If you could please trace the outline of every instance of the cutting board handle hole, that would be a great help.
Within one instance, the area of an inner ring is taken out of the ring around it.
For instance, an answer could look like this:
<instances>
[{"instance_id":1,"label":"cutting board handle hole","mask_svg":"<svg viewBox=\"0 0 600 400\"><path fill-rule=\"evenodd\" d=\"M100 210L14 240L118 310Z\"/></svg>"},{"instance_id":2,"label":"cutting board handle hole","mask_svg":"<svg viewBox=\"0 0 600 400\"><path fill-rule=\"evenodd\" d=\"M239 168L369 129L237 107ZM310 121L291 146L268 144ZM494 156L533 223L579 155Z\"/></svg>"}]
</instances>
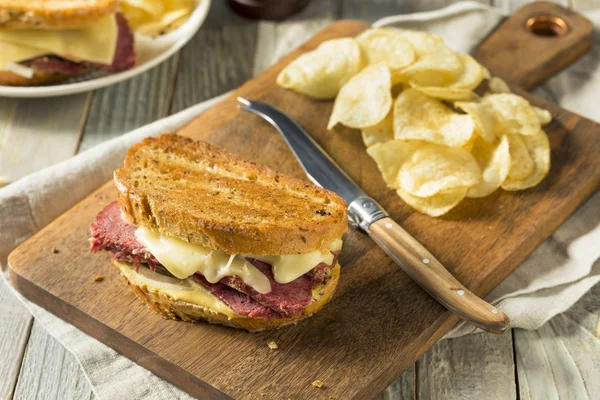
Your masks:
<instances>
[{"instance_id":1,"label":"cutting board handle hole","mask_svg":"<svg viewBox=\"0 0 600 400\"><path fill-rule=\"evenodd\" d=\"M554 15L536 15L538 16L533 16L527 19L525 23L525 29L535 35L542 37L558 37L566 35L570 29L569 24L561 17Z\"/></svg>"}]
</instances>

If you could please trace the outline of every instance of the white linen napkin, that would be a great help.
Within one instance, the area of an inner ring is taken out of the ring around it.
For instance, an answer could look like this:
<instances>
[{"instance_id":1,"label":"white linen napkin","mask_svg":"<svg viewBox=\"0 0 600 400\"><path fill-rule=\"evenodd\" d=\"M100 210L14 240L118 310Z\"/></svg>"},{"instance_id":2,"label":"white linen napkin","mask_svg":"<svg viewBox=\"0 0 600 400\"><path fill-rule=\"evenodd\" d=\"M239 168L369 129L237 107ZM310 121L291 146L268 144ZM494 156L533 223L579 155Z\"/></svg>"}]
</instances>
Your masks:
<instances>
[{"instance_id":1,"label":"white linen napkin","mask_svg":"<svg viewBox=\"0 0 600 400\"><path fill-rule=\"evenodd\" d=\"M566 310L600 279L600 192L596 194L583 206L486 298L510 315L513 327L536 329L554 316ZM0 264L6 267L6 256L18 245L109 179L113 170L119 166L128 148L145 137L177 129L219 101L221 96L102 144L73 158L24 178L0 190ZM42 326L77 358L97 397L109 399L189 399L190 396L65 322L19 296ZM500 11L472 2L463 2L438 11L385 18L375 23L374 26L395 26L429 31L439 34L456 50L469 51L503 18ZM600 122L600 111L593 106L600 86L600 41L596 36L595 45L590 53L536 91L536 95L548 98L566 108ZM474 331L471 326L462 324L457 326L447 337L460 336ZM586 14L596 25L600 24L600 13ZM67 200L63 193L71 194Z\"/></svg>"}]
</instances>

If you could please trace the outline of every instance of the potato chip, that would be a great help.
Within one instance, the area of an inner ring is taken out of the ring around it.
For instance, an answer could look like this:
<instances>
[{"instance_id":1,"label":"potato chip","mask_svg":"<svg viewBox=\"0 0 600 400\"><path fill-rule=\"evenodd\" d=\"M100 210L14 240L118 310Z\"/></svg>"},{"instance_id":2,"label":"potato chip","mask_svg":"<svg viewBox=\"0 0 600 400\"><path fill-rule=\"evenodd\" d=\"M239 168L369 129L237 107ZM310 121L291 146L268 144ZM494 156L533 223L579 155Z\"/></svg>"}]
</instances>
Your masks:
<instances>
[{"instance_id":1,"label":"potato chip","mask_svg":"<svg viewBox=\"0 0 600 400\"><path fill-rule=\"evenodd\" d=\"M362 129L361 132L364 144L367 148L377 143L386 142L393 139L393 113L389 112L387 116L382 121L375 125L368 127Z\"/></svg>"},{"instance_id":2,"label":"potato chip","mask_svg":"<svg viewBox=\"0 0 600 400\"><path fill-rule=\"evenodd\" d=\"M451 86L466 88L471 89L475 89L481 83L484 78L484 67L475 60L474 58L467 54L461 53L457 53L457 57L458 56L463 66L463 69L461 74L458 78Z\"/></svg>"},{"instance_id":3,"label":"potato chip","mask_svg":"<svg viewBox=\"0 0 600 400\"><path fill-rule=\"evenodd\" d=\"M452 85L444 87L423 87L416 85L411 85L416 89L431 97L450 101L469 100L476 99L477 95L473 91L469 89L457 87L453 87Z\"/></svg>"},{"instance_id":4,"label":"potato chip","mask_svg":"<svg viewBox=\"0 0 600 400\"><path fill-rule=\"evenodd\" d=\"M302 55L290 63L280 72L277 78L277 84L285 88L291 89L318 99L327 99L334 98L338 93L341 87L360 71L363 65L360 48L357 42L350 38L344 38L330 40L322 43L317 49Z\"/></svg>"},{"instance_id":5,"label":"potato chip","mask_svg":"<svg viewBox=\"0 0 600 400\"><path fill-rule=\"evenodd\" d=\"M454 101L459 100L469 100L477 97L473 90L480 84L484 77L484 69L477 61L467 54L458 53L457 54L463 66L463 70L456 81L447 86L434 87L430 86L422 86L410 81L411 86L421 91L429 96L441 99Z\"/></svg>"},{"instance_id":6,"label":"potato chip","mask_svg":"<svg viewBox=\"0 0 600 400\"><path fill-rule=\"evenodd\" d=\"M511 160L510 165L510 170L507 176L514 180L521 180L526 178L532 174L535 166L534 162L529 153L524 141L520 135L512 134L508 134L507 137L509 144L509 151Z\"/></svg>"},{"instance_id":7,"label":"potato chip","mask_svg":"<svg viewBox=\"0 0 600 400\"><path fill-rule=\"evenodd\" d=\"M496 140L498 127L498 121L495 112L491 107L479 102L457 102L453 104L455 107L464 111L470 116L474 123L475 127L475 132L489 143L492 143Z\"/></svg>"},{"instance_id":8,"label":"potato chip","mask_svg":"<svg viewBox=\"0 0 600 400\"><path fill-rule=\"evenodd\" d=\"M482 180L477 184L469 188L466 197L473 198L481 198L489 195L499 188L507 177L510 169L511 163L508 138L503 135L499 142L495 144L491 144L479 137L475 141L474 145L471 152L481 169L482 175Z\"/></svg>"},{"instance_id":9,"label":"potato chip","mask_svg":"<svg viewBox=\"0 0 600 400\"><path fill-rule=\"evenodd\" d=\"M165 6L162 0L121 0L119 5L123 6L136 8L145 12L155 17L159 16L164 12Z\"/></svg>"},{"instance_id":10,"label":"potato chip","mask_svg":"<svg viewBox=\"0 0 600 400\"><path fill-rule=\"evenodd\" d=\"M136 32L143 35L154 35L167 32L168 31L173 30L182 25L192 12L194 10L190 8L181 8L164 13L158 20L141 24L137 27Z\"/></svg>"},{"instance_id":11,"label":"potato chip","mask_svg":"<svg viewBox=\"0 0 600 400\"><path fill-rule=\"evenodd\" d=\"M414 196L427 197L461 188L466 188L478 184L481 179L481 170L475 159L469 152L462 148L455 148L433 144L427 144L418 148L411 157L402 164L398 173L398 183L400 188Z\"/></svg>"},{"instance_id":12,"label":"potato chip","mask_svg":"<svg viewBox=\"0 0 600 400\"><path fill-rule=\"evenodd\" d=\"M132 29L137 33L150 36L162 34L177 28L187 21L194 10L197 2L193 0L121 0L120 5L120 10L124 15Z\"/></svg>"},{"instance_id":13,"label":"potato chip","mask_svg":"<svg viewBox=\"0 0 600 400\"><path fill-rule=\"evenodd\" d=\"M509 176L502 185L503 189L508 191L523 190L535 186L542 181L547 174L550 168L550 147L547 135L542 129L536 135L522 136L521 137L534 163L534 170L532 174L525 178L521 179L515 179Z\"/></svg>"},{"instance_id":14,"label":"potato chip","mask_svg":"<svg viewBox=\"0 0 600 400\"><path fill-rule=\"evenodd\" d=\"M420 86L445 86L455 81L462 71L462 66L457 56L451 50L442 48L439 51L422 56L410 66L404 69L398 76L398 81L411 82Z\"/></svg>"},{"instance_id":15,"label":"potato chip","mask_svg":"<svg viewBox=\"0 0 600 400\"><path fill-rule=\"evenodd\" d=\"M430 86L446 86L457 80L463 70L463 66L459 57L455 52L445 45L442 39L438 36L416 31L397 30L403 38L410 42L417 55L416 61L402 71L398 76L399 81L410 82L423 87Z\"/></svg>"},{"instance_id":16,"label":"potato chip","mask_svg":"<svg viewBox=\"0 0 600 400\"><path fill-rule=\"evenodd\" d=\"M483 103L493 108L499 120L503 127L505 133L515 133L523 135L536 135L541 128L540 120L534 109L527 100L517 95L511 94L495 94L486 96L482 100Z\"/></svg>"},{"instance_id":17,"label":"potato chip","mask_svg":"<svg viewBox=\"0 0 600 400\"><path fill-rule=\"evenodd\" d=\"M379 63L366 67L360 72L349 80L340 90L336 98L333 109L327 128L331 129L339 122L346 126L354 128L363 128L375 125L384 119L387 115L392 105L391 88L391 78L389 70L385 63Z\"/></svg>"},{"instance_id":18,"label":"potato chip","mask_svg":"<svg viewBox=\"0 0 600 400\"><path fill-rule=\"evenodd\" d=\"M436 195L424 198L413 195L401 189L397 190L399 197L409 205L418 211L422 213L433 217L437 217L445 214L460 203L464 198L467 192L467 188L461 188L450 191L436 194Z\"/></svg>"},{"instance_id":19,"label":"potato chip","mask_svg":"<svg viewBox=\"0 0 600 400\"><path fill-rule=\"evenodd\" d=\"M398 81L397 74L405 67L413 63L416 57L412 45L397 32L391 29L368 29L355 38L366 56L367 64L375 64L383 61L388 67L392 76L392 84Z\"/></svg>"},{"instance_id":20,"label":"potato chip","mask_svg":"<svg viewBox=\"0 0 600 400\"><path fill-rule=\"evenodd\" d=\"M484 79L490 80L492 78L491 74L487 68L483 66L482 65L483 69L483 73Z\"/></svg>"},{"instance_id":21,"label":"potato chip","mask_svg":"<svg viewBox=\"0 0 600 400\"><path fill-rule=\"evenodd\" d=\"M471 151L474 146L476 139L477 141L479 137L477 135L473 135L471 139L464 145L461 147L469 152L471 152Z\"/></svg>"},{"instance_id":22,"label":"potato chip","mask_svg":"<svg viewBox=\"0 0 600 400\"><path fill-rule=\"evenodd\" d=\"M488 92L492 94L511 93L511 91L509 87L505 81L500 78L496 77L491 77L490 79L489 77L488 88Z\"/></svg>"},{"instance_id":23,"label":"potato chip","mask_svg":"<svg viewBox=\"0 0 600 400\"><path fill-rule=\"evenodd\" d=\"M367 152L375 161L382 175L384 180L389 187L395 189L399 188L398 181L398 174L402 165L407 159L413 155L416 150L427 143L419 141L404 141L392 140L387 142L380 142L368 147Z\"/></svg>"},{"instance_id":24,"label":"potato chip","mask_svg":"<svg viewBox=\"0 0 600 400\"><path fill-rule=\"evenodd\" d=\"M394 104L394 138L404 140L423 140L428 142L447 145L453 147L460 147L465 145L473 135L474 125L472 118L468 115L456 113L436 99L431 98L415 89L407 89L400 94Z\"/></svg>"},{"instance_id":25,"label":"potato chip","mask_svg":"<svg viewBox=\"0 0 600 400\"><path fill-rule=\"evenodd\" d=\"M547 110L541 108L535 107L533 107L534 110L536 114L537 115L541 125L545 125L551 122L552 121L552 117L551 113Z\"/></svg>"},{"instance_id":26,"label":"potato chip","mask_svg":"<svg viewBox=\"0 0 600 400\"><path fill-rule=\"evenodd\" d=\"M418 54L428 53L433 51L439 43L444 43L443 39L439 35L435 34L428 33L423 31L412 30L397 28L392 29L405 39L410 42L413 47Z\"/></svg>"}]
</instances>

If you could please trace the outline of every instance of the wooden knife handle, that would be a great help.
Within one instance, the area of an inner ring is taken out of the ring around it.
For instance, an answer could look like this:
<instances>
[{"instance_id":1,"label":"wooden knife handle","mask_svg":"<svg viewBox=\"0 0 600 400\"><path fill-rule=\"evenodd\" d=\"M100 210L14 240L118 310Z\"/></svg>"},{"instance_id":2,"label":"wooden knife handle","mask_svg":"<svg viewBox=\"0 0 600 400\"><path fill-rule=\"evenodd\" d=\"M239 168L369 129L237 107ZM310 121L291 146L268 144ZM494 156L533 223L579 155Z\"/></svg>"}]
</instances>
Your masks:
<instances>
[{"instance_id":1,"label":"wooden knife handle","mask_svg":"<svg viewBox=\"0 0 600 400\"><path fill-rule=\"evenodd\" d=\"M493 76L497 76L526 90L532 89L560 71L580 57L590 49L592 42L593 25L584 16L554 3L537 1L522 7L498 26L473 52L473 56L489 70Z\"/></svg>"},{"instance_id":2,"label":"wooden knife handle","mask_svg":"<svg viewBox=\"0 0 600 400\"><path fill-rule=\"evenodd\" d=\"M447 308L468 322L484 330L495 333L501 333L510 327L509 319L506 314L475 295L454 278L431 253L426 250L422 245L389 217L385 217L374 222L368 227L368 233L377 244L414 280L435 299Z\"/></svg>"}]
</instances>

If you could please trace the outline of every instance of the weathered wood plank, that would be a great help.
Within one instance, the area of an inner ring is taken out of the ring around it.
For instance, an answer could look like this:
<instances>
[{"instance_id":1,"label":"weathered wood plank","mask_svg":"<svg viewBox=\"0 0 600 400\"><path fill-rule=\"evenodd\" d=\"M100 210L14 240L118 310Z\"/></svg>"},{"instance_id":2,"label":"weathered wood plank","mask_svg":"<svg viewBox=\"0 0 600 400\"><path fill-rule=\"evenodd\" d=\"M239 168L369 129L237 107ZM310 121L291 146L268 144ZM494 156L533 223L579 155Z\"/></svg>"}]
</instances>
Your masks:
<instances>
[{"instance_id":1,"label":"weathered wood plank","mask_svg":"<svg viewBox=\"0 0 600 400\"><path fill-rule=\"evenodd\" d=\"M512 336L508 333L501 335L495 335L484 333L439 342L430 349L417 363L418 370L417 375L418 399L516 399L516 388L514 371L513 348Z\"/></svg>"},{"instance_id":2,"label":"weathered wood plank","mask_svg":"<svg viewBox=\"0 0 600 400\"><path fill-rule=\"evenodd\" d=\"M515 330L515 347L516 355L520 397L523 399L559 399L558 392L557 383L554 378L548 355L545 350L539 333L536 331Z\"/></svg>"},{"instance_id":3,"label":"weathered wood plank","mask_svg":"<svg viewBox=\"0 0 600 400\"><path fill-rule=\"evenodd\" d=\"M2 280L0 280L0 375L0 399L7 399L11 397L15 387L32 323L32 317L26 309L12 293Z\"/></svg>"},{"instance_id":4,"label":"weathered wood plank","mask_svg":"<svg viewBox=\"0 0 600 400\"><path fill-rule=\"evenodd\" d=\"M600 283L593 288L579 301L572 307L564 313L565 316L577 322L577 324L587 331L593 336L600 339Z\"/></svg>"},{"instance_id":5,"label":"weathered wood plank","mask_svg":"<svg viewBox=\"0 0 600 400\"><path fill-rule=\"evenodd\" d=\"M382 393L382 400L417 400L416 383L416 368L417 362L409 368L393 383Z\"/></svg>"},{"instance_id":6,"label":"weathered wood plank","mask_svg":"<svg viewBox=\"0 0 600 400\"><path fill-rule=\"evenodd\" d=\"M90 387L74 358L65 350L63 346L48 334L40 324L34 322L31 332L31 336L26 349L22 367L14 394L14 399L91 399L92 392Z\"/></svg>"},{"instance_id":7,"label":"weathered wood plank","mask_svg":"<svg viewBox=\"0 0 600 400\"><path fill-rule=\"evenodd\" d=\"M17 101L16 99L0 98L0 155L2 154L7 143L9 135L7 133L7 129L16 109ZM10 183L6 175L7 173L4 169L0 168L0 188Z\"/></svg>"},{"instance_id":8,"label":"weathered wood plank","mask_svg":"<svg viewBox=\"0 0 600 400\"><path fill-rule=\"evenodd\" d=\"M380 18L393 15L410 13L413 10L421 6L422 1L385 0L380 0L376 2L367 2L359 0L344 0L340 2L338 18L342 18L363 20L369 24ZM433 7L424 9L436 9L445 6L445 1L434 1L435 5Z\"/></svg>"},{"instance_id":9,"label":"weathered wood plank","mask_svg":"<svg viewBox=\"0 0 600 400\"><path fill-rule=\"evenodd\" d=\"M59 98L18 100L14 106L14 110L9 110L0 117L6 117L0 125L0 143L2 143L0 150L0 175L5 176L10 183L28 174L58 162L73 155L80 141L80 134L89 94L79 94Z\"/></svg>"},{"instance_id":10,"label":"weathered wood plank","mask_svg":"<svg viewBox=\"0 0 600 400\"><path fill-rule=\"evenodd\" d=\"M180 52L180 59L172 105L170 111L174 113L239 86L252 76L253 58L255 50L258 22L243 18L235 14L230 10L225 1L213 1L209 14L204 24L196 35Z\"/></svg>"},{"instance_id":11,"label":"weathered wood plank","mask_svg":"<svg viewBox=\"0 0 600 400\"><path fill-rule=\"evenodd\" d=\"M179 56L179 52L167 61L152 69L130 80L99 90L94 95L82 140L78 152L83 151L103 142L168 115L175 83L175 78Z\"/></svg>"},{"instance_id":12,"label":"weathered wood plank","mask_svg":"<svg viewBox=\"0 0 600 400\"><path fill-rule=\"evenodd\" d=\"M536 331L515 330L515 351L517 362L519 392L522 399L592 399L600 393L600 381L597 376L600 369L600 341L598 329L600 318L600 285L598 285L570 310L555 317Z\"/></svg>"}]
</instances>

